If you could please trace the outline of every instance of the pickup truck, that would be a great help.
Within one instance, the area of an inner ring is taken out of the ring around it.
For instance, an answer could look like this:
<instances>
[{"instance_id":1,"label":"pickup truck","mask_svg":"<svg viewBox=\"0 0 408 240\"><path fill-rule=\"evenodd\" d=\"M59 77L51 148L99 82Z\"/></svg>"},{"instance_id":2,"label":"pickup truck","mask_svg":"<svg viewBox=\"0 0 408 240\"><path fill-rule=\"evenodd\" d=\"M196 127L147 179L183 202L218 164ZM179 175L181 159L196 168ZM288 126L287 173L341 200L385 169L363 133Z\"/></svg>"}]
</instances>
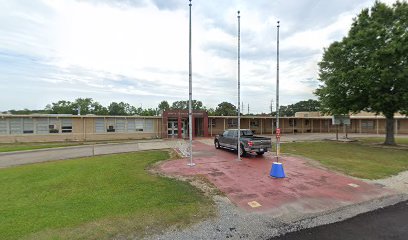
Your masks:
<instances>
[{"instance_id":1,"label":"pickup truck","mask_svg":"<svg viewBox=\"0 0 408 240\"><path fill-rule=\"evenodd\" d=\"M272 143L270 138L254 136L252 131L249 129L240 129L240 156L244 156L248 153L255 153L258 155L262 155L269 150L270 150ZM237 150L238 146L237 142L238 134L238 129L229 129L218 135L217 134L214 140L215 149L224 148L232 150Z\"/></svg>"}]
</instances>

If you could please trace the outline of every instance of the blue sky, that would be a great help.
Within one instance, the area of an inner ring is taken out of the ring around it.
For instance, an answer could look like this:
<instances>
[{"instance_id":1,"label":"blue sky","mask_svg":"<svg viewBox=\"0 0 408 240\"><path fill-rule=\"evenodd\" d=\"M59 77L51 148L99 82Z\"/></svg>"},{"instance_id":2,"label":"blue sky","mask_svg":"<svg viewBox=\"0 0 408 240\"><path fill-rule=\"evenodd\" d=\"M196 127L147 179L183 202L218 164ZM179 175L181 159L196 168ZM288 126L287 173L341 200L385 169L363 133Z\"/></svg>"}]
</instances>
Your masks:
<instances>
[{"instance_id":1,"label":"blue sky","mask_svg":"<svg viewBox=\"0 0 408 240\"><path fill-rule=\"evenodd\" d=\"M188 0L57 0L0 0L0 111L15 109L43 109L46 104L64 99L72 101L79 97L91 97L105 106L114 101L124 101L138 107L156 107L161 100L175 101L188 99ZM321 60L323 49L346 35L354 17L364 8L371 7L375 0L313 0L276 0L237 1L193 0L192 12L193 98L202 101L205 106L214 108L222 101L237 103L237 10L241 10L241 99L254 113L267 112L272 98L275 103L276 61L276 21L281 20L280 37L280 104L285 105L315 97L312 92L318 85L318 68L317 63ZM385 3L391 4L396 1L388 0Z\"/></svg>"}]
</instances>

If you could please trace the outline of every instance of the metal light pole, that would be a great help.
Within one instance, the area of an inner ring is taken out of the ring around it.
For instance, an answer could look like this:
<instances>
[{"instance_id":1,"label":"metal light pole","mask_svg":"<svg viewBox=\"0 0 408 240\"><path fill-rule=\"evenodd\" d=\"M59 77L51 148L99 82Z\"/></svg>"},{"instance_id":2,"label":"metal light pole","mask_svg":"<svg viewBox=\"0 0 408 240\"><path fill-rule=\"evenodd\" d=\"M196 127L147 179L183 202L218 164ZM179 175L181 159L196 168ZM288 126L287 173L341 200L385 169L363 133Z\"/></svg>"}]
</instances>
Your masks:
<instances>
[{"instance_id":1,"label":"metal light pole","mask_svg":"<svg viewBox=\"0 0 408 240\"><path fill-rule=\"evenodd\" d=\"M190 144L189 149L190 161L187 165L191 167L196 165L193 163L193 159L192 142L192 93L192 60L191 41L192 37L191 36L191 9L192 3L191 5L191 0L189 0L189 49L189 146Z\"/></svg>"},{"instance_id":2,"label":"metal light pole","mask_svg":"<svg viewBox=\"0 0 408 240\"><path fill-rule=\"evenodd\" d=\"M237 149L238 155L237 160L240 161L241 161L240 150L240 11L238 11L238 17L237 15L238 21L238 62L238 100L237 104L238 108L237 124L238 128L237 137Z\"/></svg>"},{"instance_id":3,"label":"metal light pole","mask_svg":"<svg viewBox=\"0 0 408 240\"><path fill-rule=\"evenodd\" d=\"M276 89L276 137L277 135L276 142L276 152L277 162L279 162L280 144L280 140L279 117L279 32L280 24L279 26L280 21L277 21L277 70Z\"/></svg>"}]
</instances>

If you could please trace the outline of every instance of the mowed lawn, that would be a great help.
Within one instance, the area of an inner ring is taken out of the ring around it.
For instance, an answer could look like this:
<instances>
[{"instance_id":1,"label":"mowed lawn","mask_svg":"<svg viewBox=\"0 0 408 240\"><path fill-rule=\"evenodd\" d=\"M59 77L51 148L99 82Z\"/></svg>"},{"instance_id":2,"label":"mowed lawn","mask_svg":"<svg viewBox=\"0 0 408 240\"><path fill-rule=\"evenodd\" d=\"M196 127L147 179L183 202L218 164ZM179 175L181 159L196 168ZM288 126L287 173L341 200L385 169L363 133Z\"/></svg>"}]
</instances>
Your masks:
<instances>
[{"instance_id":1,"label":"mowed lawn","mask_svg":"<svg viewBox=\"0 0 408 240\"><path fill-rule=\"evenodd\" d=\"M0 143L0 152L10 152L17 151L32 150L49 148L64 147L81 145L84 143L66 142L58 142L56 143Z\"/></svg>"},{"instance_id":2,"label":"mowed lawn","mask_svg":"<svg viewBox=\"0 0 408 240\"><path fill-rule=\"evenodd\" d=\"M379 179L391 176L397 174L402 171L408 170L408 149L401 149L389 148L376 145L370 145L357 143L321 142L300 142L296 143L286 143L282 144L282 152L303 156L312 159L317 160L325 166L331 169L342 172L348 175L366 179Z\"/></svg>"},{"instance_id":3,"label":"mowed lawn","mask_svg":"<svg viewBox=\"0 0 408 240\"><path fill-rule=\"evenodd\" d=\"M50 162L3 169L0 170L0 239L110 239L114 237L127 237L132 236L138 238L147 234L151 234L171 226L181 227L215 214L211 199L205 196L198 190L187 183L150 174L146 169L152 164L158 161L168 159L170 154L166 151L143 152L109 155L54 162Z\"/></svg>"},{"instance_id":4,"label":"mowed lawn","mask_svg":"<svg viewBox=\"0 0 408 240\"><path fill-rule=\"evenodd\" d=\"M358 138L358 140L364 143L369 143L380 144L384 143L385 139L384 137L370 137L368 138ZM403 146L408 145L408 137L396 137L395 140L396 143Z\"/></svg>"}]
</instances>

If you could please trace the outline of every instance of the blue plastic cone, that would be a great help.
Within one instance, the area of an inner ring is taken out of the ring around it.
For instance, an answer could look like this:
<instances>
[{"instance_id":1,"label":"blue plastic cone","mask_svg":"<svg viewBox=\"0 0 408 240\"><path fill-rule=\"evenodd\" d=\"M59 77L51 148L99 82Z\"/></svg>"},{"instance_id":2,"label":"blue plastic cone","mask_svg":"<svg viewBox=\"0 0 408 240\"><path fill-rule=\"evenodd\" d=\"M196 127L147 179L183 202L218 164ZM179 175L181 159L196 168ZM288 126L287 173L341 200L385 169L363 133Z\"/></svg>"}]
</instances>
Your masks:
<instances>
[{"instance_id":1,"label":"blue plastic cone","mask_svg":"<svg viewBox=\"0 0 408 240\"><path fill-rule=\"evenodd\" d=\"M273 162L270 173L270 176L276 178L285 178L285 175L282 163L274 162Z\"/></svg>"}]
</instances>

